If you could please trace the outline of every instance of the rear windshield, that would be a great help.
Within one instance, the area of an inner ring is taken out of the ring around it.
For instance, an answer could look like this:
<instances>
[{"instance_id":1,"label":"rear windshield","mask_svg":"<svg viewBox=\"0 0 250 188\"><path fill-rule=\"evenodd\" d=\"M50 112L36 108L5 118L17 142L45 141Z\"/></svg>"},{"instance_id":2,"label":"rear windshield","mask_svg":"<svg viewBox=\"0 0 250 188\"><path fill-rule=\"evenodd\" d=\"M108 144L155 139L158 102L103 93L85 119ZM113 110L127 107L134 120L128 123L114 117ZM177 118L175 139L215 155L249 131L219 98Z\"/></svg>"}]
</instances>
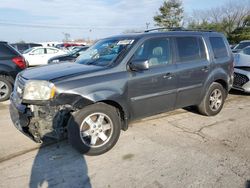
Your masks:
<instances>
[{"instance_id":1,"label":"rear windshield","mask_svg":"<svg viewBox=\"0 0 250 188\"><path fill-rule=\"evenodd\" d=\"M10 47L6 44L0 44L0 58L3 58L17 55L19 53L15 52L15 50L11 48L13 47Z\"/></svg>"},{"instance_id":2,"label":"rear windshield","mask_svg":"<svg viewBox=\"0 0 250 188\"><path fill-rule=\"evenodd\" d=\"M89 48L85 51L77 58L76 63L87 65L106 66L110 65L122 54L128 51L131 47L134 42L134 39L103 39L105 40L101 40Z\"/></svg>"}]
</instances>

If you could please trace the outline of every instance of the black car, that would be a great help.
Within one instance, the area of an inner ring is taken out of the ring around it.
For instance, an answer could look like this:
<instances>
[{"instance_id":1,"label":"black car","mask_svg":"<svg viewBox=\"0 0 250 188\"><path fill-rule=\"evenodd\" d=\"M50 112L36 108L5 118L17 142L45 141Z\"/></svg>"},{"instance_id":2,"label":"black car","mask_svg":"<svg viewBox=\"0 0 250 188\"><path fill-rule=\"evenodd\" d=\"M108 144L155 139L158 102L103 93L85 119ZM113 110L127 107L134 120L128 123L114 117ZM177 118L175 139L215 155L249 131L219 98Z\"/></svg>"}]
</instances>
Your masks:
<instances>
[{"instance_id":1,"label":"black car","mask_svg":"<svg viewBox=\"0 0 250 188\"><path fill-rule=\"evenodd\" d=\"M14 44L10 44L11 46L15 48L15 49L21 53L22 53L26 50L31 48L34 47L43 46L41 44L33 43L12 43Z\"/></svg>"},{"instance_id":2,"label":"black car","mask_svg":"<svg viewBox=\"0 0 250 188\"><path fill-rule=\"evenodd\" d=\"M18 76L11 100L10 112L13 123L17 128L37 142L41 142L46 137L61 139L67 136L72 146L81 152L90 155L99 155L111 149L118 140L121 130L127 130L129 122L141 118L183 107L196 106L200 113L207 116L213 116L220 112L233 82L233 56L226 38L221 34L216 32L184 31L152 32L116 36L100 40L82 54L75 63L64 63L36 68L24 71Z\"/></svg>"},{"instance_id":3,"label":"black car","mask_svg":"<svg viewBox=\"0 0 250 188\"><path fill-rule=\"evenodd\" d=\"M86 46L80 46L82 47L78 47L77 49L71 51L69 54L57 56L53 57L48 60L48 64L55 63L68 62L74 62L79 55L90 47Z\"/></svg>"},{"instance_id":4,"label":"black car","mask_svg":"<svg viewBox=\"0 0 250 188\"><path fill-rule=\"evenodd\" d=\"M26 63L24 59L20 53L18 52L6 42L1 42L0 40L0 102L4 101L8 99L9 99L11 93L13 89L14 81L17 74L22 70L26 68Z\"/></svg>"}]
</instances>

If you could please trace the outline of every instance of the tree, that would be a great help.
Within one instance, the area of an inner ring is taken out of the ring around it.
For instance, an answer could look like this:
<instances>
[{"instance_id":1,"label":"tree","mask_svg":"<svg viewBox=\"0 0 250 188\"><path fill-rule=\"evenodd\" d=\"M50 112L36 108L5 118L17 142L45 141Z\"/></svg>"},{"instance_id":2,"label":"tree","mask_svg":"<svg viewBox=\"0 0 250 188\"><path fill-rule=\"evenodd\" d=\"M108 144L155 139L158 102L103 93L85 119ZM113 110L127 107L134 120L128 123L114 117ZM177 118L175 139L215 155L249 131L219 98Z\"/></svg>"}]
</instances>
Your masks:
<instances>
[{"instance_id":1,"label":"tree","mask_svg":"<svg viewBox=\"0 0 250 188\"><path fill-rule=\"evenodd\" d=\"M157 26L171 28L176 27L180 27L183 19L183 13L184 11L182 6L182 2L179 0L167 0L169 1L164 1L163 5L159 8L160 14L157 13L156 17L155 15L154 17L154 21L155 21Z\"/></svg>"},{"instance_id":2,"label":"tree","mask_svg":"<svg viewBox=\"0 0 250 188\"><path fill-rule=\"evenodd\" d=\"M250 21L250 5L244 0L240 2L235 2L229 1L225 5L207 10L195 10L189 22L188 27L190 29L198 29L213 30L224 33L227 37L230 43L237 43L242 40L249 39L250 37L249 29Z\"/></svg>"}]
</instances>

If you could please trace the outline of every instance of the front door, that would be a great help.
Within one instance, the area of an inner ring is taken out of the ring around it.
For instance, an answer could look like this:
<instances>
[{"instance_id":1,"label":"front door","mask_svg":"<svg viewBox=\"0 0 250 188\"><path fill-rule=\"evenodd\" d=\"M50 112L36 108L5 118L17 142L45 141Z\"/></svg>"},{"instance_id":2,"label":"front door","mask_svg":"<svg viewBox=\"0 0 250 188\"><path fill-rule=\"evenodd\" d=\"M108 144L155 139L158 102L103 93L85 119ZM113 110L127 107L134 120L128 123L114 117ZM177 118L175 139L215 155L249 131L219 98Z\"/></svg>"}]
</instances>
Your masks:
<instances>
[{"instance_id":1,"label":"front door","mask_svg":"<svg viewBox=\"0 0 250 188\"><path fill-rule=\"evenodd\" d=\"M130 111L131 119L135 119L159 113L165 111L173 109L175 104L176 96L176 86L177 82L175 74L176 70L176 66L172 63L171 40L170 38L157 38L149 39L142 43L135 53L131 61L144 60L148 60L149 65L149 69L144 71L131 71L131 75L130 79L128 83L128 93L130 104Z\"/></svg>"}]
</instances>

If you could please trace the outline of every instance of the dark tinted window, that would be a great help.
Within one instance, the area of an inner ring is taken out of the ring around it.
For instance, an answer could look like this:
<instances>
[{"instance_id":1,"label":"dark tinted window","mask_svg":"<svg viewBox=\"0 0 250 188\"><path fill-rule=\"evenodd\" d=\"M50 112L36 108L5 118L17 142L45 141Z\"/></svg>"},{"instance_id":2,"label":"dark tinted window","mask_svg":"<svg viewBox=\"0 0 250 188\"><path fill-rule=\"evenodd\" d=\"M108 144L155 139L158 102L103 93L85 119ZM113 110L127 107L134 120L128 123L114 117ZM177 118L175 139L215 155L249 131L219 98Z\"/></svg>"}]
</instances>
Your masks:
<instances>
[{"instance_id":1,"label":"dark tinted window","mask_svg":"<svg viewBox=\"0 0 250 188\"><path fill-rule=\"evenodd\" d=\"M210 37L209 39L211 44L215 59L219 58L228 57L228 54L226 46L224 42L223 38L219 37Z\"/></svg>"},{"instance_id":2,"label":"dark tinted window","mask_svg":"<svg viewBox=\"0 0 250 188\"><path fill-rule=\"evenodd\" d=\"M245 48L243 49L243 53L247 55L250 55L250 47Z\"/></svg>"},{"instance_id":3,"label":"dark tinted window","mask_svg":"<svg viewBox=\"0 0 250 188\"><path fill-rule=\"evenodd\" d=\"M150 39L144 42L137 50L134 55L133 60L139 60L137 61L144 60L148 60L149 64L149 66L155 66L159 65L166 64L170 63L171 58L170 47L170 40L167 38L157 38L153 39Z\"/></svg>"},{"instance_id":4,"label":"dark tinted window","mask_svg":"<svg viewBox=\"0 0 250 188\"><path fill-rule=\"evenodd\" d=\"M250 42L242 42L238 44L234 49L242 49L248 46L250 46Z\"/></svg>"},{"instance_id":5,"label":"dark tinted window","mask_svg":"<svg viewBox=\"0 0 250 188\"><path fill-rule=\"evenodd\" d=\"M0 58L3 57L7 57L16 55L16 52L15 54L14 50L7 46L7 44L0 44Z\"/></svg>"},{"instance_id":6,"label":"dark tinted window","mask_svg":"<svg viewBox=\"0 0 250 188\"><path fill-rule=\"evenodd\" d=\"M178 61L180 62L191 61L202 60L206 59L206 56L204 44L201 38L199 37L178 37L176 38L176 42L178 53Z\"/></svg>"}]
</instances>

